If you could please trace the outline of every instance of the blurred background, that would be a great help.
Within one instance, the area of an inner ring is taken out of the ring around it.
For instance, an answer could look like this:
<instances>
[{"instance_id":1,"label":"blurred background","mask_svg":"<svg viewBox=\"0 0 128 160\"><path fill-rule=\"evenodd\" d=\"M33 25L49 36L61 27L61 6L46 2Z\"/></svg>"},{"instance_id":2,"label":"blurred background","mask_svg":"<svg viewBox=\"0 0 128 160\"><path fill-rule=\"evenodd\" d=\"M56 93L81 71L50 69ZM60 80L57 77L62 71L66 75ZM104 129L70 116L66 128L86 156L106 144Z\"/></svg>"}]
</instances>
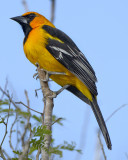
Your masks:
<instances>
[{"instance_id":1,"label":"blurred background","mask_svg":"<svg viewBox=\"0 0 128 160\"><path fill-rule=\"evenodd\" d=\"M98 90L98 102L105 120L118 108L123 105L128 103L128 26L128 0L109 0L105 1L99 0L78 0L56 0L55 2L54 25L70 36L87 58L95 70L98 80L97 86ZM23 41L24 35L20 26L9 18L25 13L27 8L31 11L35 11L43 15L50 20L51 16L51 0L26 0L27 4L26 10L21 0L12 0L14 1L2 0L0 7L0 82L0 86L3 88L7 77L8 81L8 87L15 98L16 101L26 101L24 94L24 89L27 89L30 100L30 107L42 112L43 109L42 96L41 90L37 99L35 96L35 89L41 88L39 82L32 78L36 68L26 59L23 50ZM64 127L58 126L54 126L53 135L56 141L55 142L57 145L65 140L70 142L72 141L76 142L77 148L81 149L83 154L79 154L75 152L64 151L62 160L86 160L84 159L93 160L100 160L104 159L102 155L97 155L97 148L98 138L97 136L98 126L90 107L67 91L64 91L55 99L53 112L56 116L65 118ZM128 160L128 107L127 105L109 119L107 122L107 126L112 142L112 151L108 150L103 138L102 139L106 156L108 160ZM50 86L52 90L58 90L60 87L53 82L50 82ZM4 143L4 148L6 149L6 140ZM0 131L2 133L2 127Z\"/></svg>"}]
</instances>

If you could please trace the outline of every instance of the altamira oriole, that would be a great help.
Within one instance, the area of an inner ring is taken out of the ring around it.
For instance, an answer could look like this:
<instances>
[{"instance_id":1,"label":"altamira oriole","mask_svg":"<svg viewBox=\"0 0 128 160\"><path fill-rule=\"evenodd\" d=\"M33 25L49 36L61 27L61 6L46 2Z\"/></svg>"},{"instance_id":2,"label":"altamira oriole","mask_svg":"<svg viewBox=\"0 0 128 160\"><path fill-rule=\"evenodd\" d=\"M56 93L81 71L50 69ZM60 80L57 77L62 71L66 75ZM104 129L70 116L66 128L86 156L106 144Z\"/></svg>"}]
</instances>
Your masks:
<instances>
[{"instance_id":1,"label":"altamira oriole","mask_svg":"<svg viewBox=\"0 0 128 160\"><path fill-rule=\"evenodd\" d=\"M38 62L39 66L45 70L52 72L59 72L66 73L61 75L55 74L50 76L50 78L61 86L70 85L67 90L71 92L85 102L90 105L94 113L98 123L106 142L108 148L111 149L111 141L107 130L106 125L97 102L96 95L97 97L97 89L95 83L97 80L95 73L92 67L86 58L79 49L69 36L68 36L63 32L55 27L52 23L43 16L35 12L28 12L20 16L11 18L19 23L22 27L25 37L23 42L24 50L25 54L29 61L35 65Z\"/></svg>"}]
</instances>

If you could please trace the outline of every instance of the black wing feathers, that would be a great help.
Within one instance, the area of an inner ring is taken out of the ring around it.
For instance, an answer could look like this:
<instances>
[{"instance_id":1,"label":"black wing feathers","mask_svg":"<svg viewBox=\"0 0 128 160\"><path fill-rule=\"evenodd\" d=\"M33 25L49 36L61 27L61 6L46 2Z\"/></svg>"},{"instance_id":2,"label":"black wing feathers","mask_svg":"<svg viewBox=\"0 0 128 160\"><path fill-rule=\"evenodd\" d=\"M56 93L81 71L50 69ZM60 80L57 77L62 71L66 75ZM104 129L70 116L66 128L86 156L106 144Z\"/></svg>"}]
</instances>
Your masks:
<instances>
[{"instance_id":1,"label":"black wing feathers","mask_svg":"<svg viewBox=\"0 0 128 160\"><path fill-rule=\"evenodd\" d=\"M43 28L44 30L48 32L48 33L54 37L56 37L65 43L69 45L70 45L75 48L79 51L78 47L76 45L69 36L68 36L63 32L60 30L56 28L50 27L52 26L44 25Z\"/></svg>"},{"instance_id":2,"label":"black wing feathers","mask_svg":"<svg viewBox=\"0 0 128 160\"><path fill-rule=\"evenodd\" d=\"M92 94L97 95L97 89L95 83L97 80L95 73L93 69L85 57L80 51L73 41L63 32L55 28L45 25L43 28L44 30L54 37L55 37L61 40L64 43L62 43L57 40L48 38L48 43L46 46L47 50L62 64L75 75L88 87Z\"/></svg>"}]
</instances>

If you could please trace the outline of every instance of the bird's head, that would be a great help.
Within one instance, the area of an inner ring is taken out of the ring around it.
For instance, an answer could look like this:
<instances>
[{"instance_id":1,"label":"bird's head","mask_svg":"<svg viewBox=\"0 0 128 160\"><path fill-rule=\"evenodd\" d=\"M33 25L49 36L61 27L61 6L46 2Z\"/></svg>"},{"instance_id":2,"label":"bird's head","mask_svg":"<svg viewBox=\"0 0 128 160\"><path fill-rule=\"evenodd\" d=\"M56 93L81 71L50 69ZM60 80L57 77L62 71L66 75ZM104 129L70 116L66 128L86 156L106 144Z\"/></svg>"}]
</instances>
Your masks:
<instances>
[{"instance_id":1,"label":"bird's head","mask_svg":"<svg viewBox=\"0 0 128 160\"><path fill-rule=\"evenodd\" d=\"M50 23L46 18L38 13L34 12L28 12L24 14L23 15L11 18L13 20L17 22L21 25L23 30L25 34L26 35L29 30L30 32L30 30L35 28L41 25L48 25L46 24Z\"/></svg>"}]
</instances>

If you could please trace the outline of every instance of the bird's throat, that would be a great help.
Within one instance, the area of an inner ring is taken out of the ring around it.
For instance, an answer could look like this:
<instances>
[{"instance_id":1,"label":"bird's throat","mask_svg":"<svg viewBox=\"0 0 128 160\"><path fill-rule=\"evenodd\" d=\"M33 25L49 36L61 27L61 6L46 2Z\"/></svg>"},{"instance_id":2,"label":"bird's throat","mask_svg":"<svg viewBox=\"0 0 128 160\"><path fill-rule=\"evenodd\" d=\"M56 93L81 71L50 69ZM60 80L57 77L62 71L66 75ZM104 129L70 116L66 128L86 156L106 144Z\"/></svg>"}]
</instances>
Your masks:
<instances>
[{"instance_id":1,"label":"bird's throat","mask_svg":"<svg viewBox=\"0 0 128 160\"><path fill-rule=\"evenodd\" d=\"M26 41L30 32L32 29L30 26L31 25L25 24L23 24L22 27L23 31L25 35L24 42L23 41L24 45Z\"/></svg>"}]
</instances>

